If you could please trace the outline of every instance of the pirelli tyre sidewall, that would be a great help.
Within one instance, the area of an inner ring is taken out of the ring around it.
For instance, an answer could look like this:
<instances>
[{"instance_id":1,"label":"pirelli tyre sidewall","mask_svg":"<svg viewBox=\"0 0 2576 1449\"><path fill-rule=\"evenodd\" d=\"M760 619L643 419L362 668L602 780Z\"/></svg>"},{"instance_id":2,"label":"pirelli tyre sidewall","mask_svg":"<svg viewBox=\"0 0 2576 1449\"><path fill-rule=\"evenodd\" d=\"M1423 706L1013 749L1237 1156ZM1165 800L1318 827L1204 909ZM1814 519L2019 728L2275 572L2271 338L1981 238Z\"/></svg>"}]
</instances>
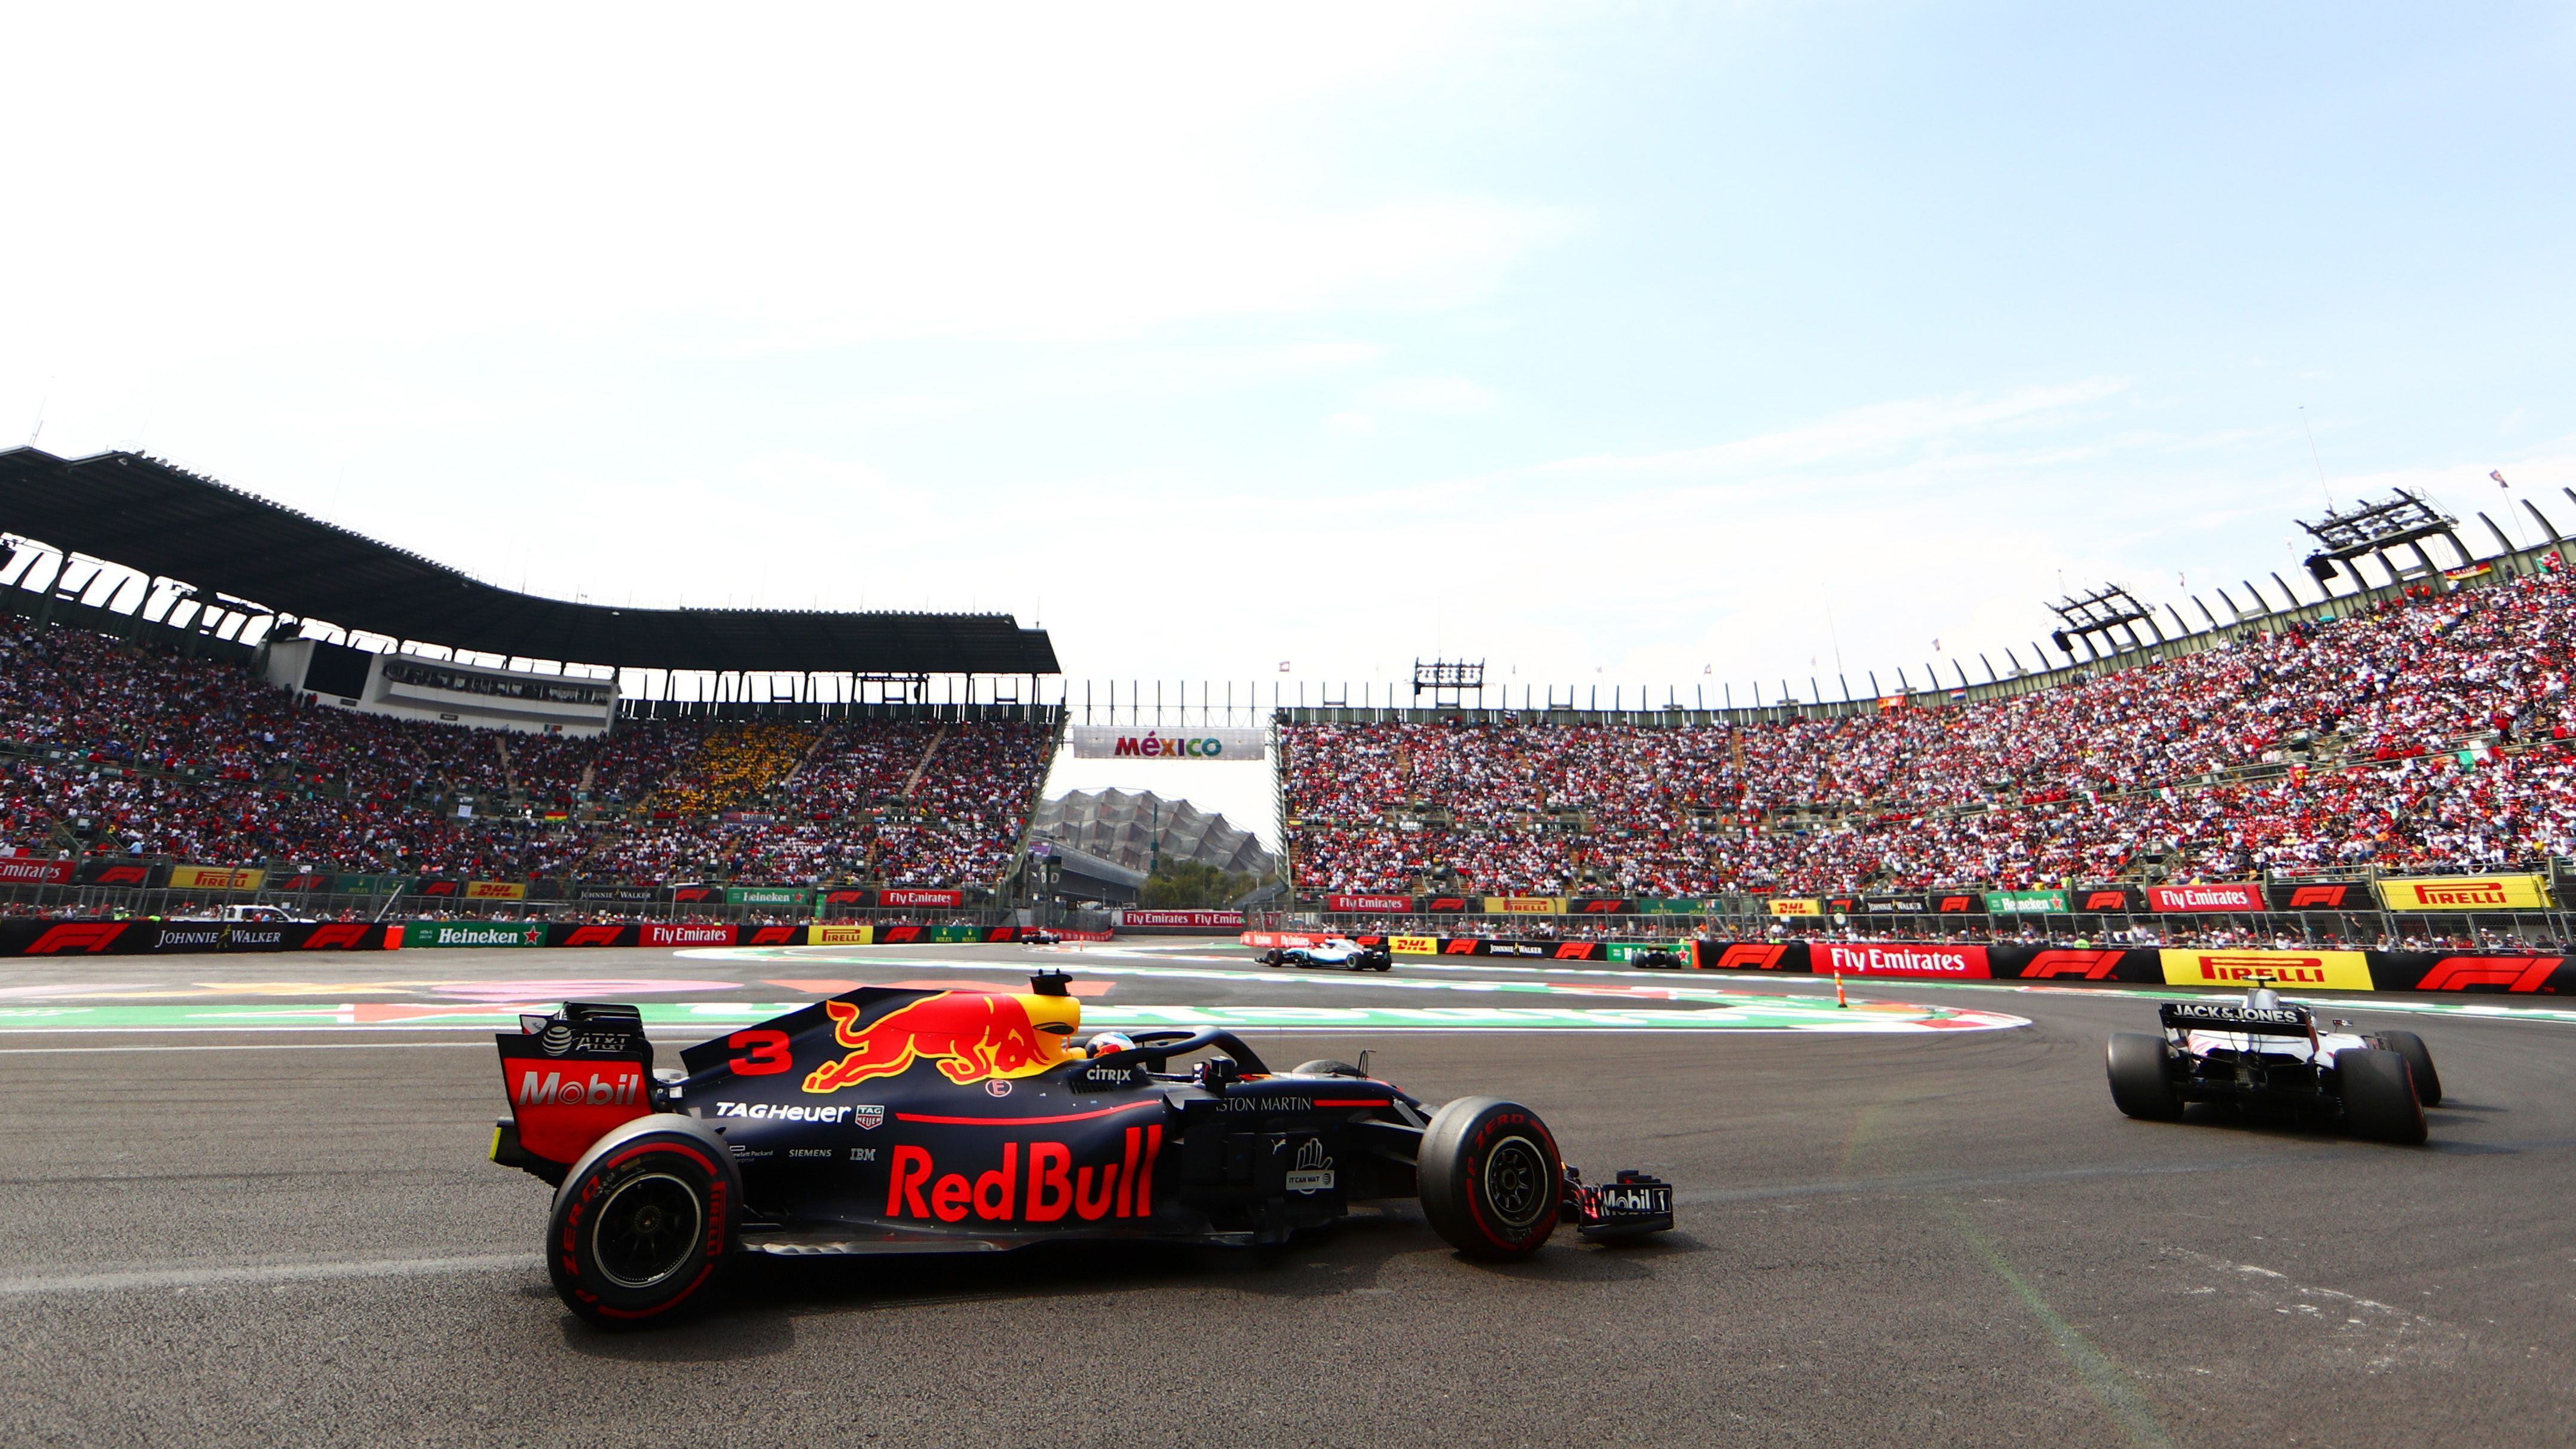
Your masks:
<instances>
[{"instance_id":1,"label":"pirelli tyre sidewall","mask_svg":"<svg viewBox=\"0 0 2576 1449\"><path fill-rule=\"evenodd\" d=\"M1427 1222L1446 1240L1469 1256L1492 1259L1524 1258L1542 1247L1558 1225L1564 1178L1561 1156L1549 1130L1537 1114L1520 1104L1488 1096L1456 1099L1439 1110L1426 1129L1417 1159L1417 1189Z\"/></svg>"},{"instance_id":2,"label":"pirelli tyre sidewall","mask_svg":"<svg viewBox=\"0 0 2576 1449\"><path fill-rule=\"evenodd\" d=\"M709 1300L735 1253L734 1235L741 1204L739 1185L722 1142L693 1118L660 1113L626 1124L597 1143L572 1167L557 1194L544 1245L549 1272L558 1294L576 1314L604 1328L640 1327L669 1319Z\"/></svg>"},{"instance_id":3,"label":"pirelli tyre sidewall","mask_svg":"<svg viewBox=\"0 0 2576 1449\"><path fill-rule=\"evenodd\" d=\"M2376 1034L2375 1043L2382 1048L2397 1053L2407 1061L2418 1102L2425 1107L2439 1107L2443 1097L2440 1078L2427 1048L2419 1035L2410 1031L2388 1030Z\"/></svg>"},{"instance_id":4,"label":"pirelli tyre sidewall","mask_svg":"<svg viewBox=\"0 0 2576 1449\"><path fill-rule=\"evenodd\" d=\"M2113 1033L2106 1050L2106 1069L2115 1106L2129 1117L2147 1120L2174 1120L2182 1116L2182 1105L2174 1091L2169 1072L2170 1050L2161 1035L2130 1032Z\"/></svg>"},{"instance_id":5,"label":"pirelli tyre sidewall","mask_svg":"<svg viewBox=\"0 0 2576 1449\"><path fill-rule=\"evenodd\" d=\"M2364 1047L2340 1050L2333 1056L2347 1131L2361 1138L2402 1145L2419 1145L2427 1140L2427 1127L2405 1058L2397 1052Z\"/></svg>"}]
</instances>

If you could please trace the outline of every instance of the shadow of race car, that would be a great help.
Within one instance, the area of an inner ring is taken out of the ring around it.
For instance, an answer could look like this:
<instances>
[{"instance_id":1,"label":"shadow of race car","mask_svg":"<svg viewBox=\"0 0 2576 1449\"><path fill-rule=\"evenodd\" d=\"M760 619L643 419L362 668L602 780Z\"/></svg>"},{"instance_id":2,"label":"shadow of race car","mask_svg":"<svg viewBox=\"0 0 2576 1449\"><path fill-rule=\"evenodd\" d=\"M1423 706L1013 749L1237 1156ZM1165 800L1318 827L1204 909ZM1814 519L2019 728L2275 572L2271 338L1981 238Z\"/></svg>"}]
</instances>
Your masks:
<instances>
[{"instance_id":1,"label":"shadow of race car","mask_svg":"<svg viewBox=\"0 0 2576 1449\"><path fill-rule=\"evenodd\" d=\"M1357 971L1366 970L1389 971L1392 965L1391 952L1383 945L1365 945L1344 937L1332 937L1319 944L1271 948L1259 957L1262 964L1273 967L1288 966L1303 968L1331 967Z\"/></svg>"},{"instance_id":2,"label":"shadow of race car","mask_svg":"<svg viewBox=\"0 0 2576 1449\"><path fill-rule=\"evenodd\" d=\"M1430 1226L1464 1254L1501 1260L1531 1255L1563 1224L1589 1239L1620 1239L1672 1226L1671 1187L1633 1171L1593 1185L1562 1163L1552 1133L1528 1106L1490 1096L1465 1097L1432 1109L1361 1067L1323 1059L1278 1072L1226 1030L1107 1032L1075 1047L1081 1012L1063 974L1040 973L1028 994L865 987L683 1050L683 1070L658 1072L636 1007L575 1002L496 1037L512 1115L497 1122L490 1156L557 1186L542 1248L557 1292L576 1315L605 1326L649 1324L704 1300L744 1254L790 1257L1000 1251L1058 1239L1110 1239L1229 1245L1276 1244L1344 1217L1356 1202L1416 1197ZM1177 1058L1204 1053L1188 1072L1174 1070Z\"/></svg>"},{"instance_id":3,"label":"shadow of race car","mask_svg":"<svg viewBox=\"0 0 2576 1449\"><path fill-rule=\"evenodd\" d=\"M2285 1001L2266 984L2258 984L2242 1001L2194 1000L2159 1004L2160 1034L2116 1033L2109 1040L2106 1066L2115 1106L2132 1118L2178 1120L2189 1103L2202 1102L2278 1111L2308 1121L2338 1126L2358 1136L2392 1143L2421 1144L2428 1135L2422 1109L2443 1099L2439 1076L2420 1036L2403 1030L2365 1035L2320 1028L2312 1009Z\"/></svg>"}]
</instances>

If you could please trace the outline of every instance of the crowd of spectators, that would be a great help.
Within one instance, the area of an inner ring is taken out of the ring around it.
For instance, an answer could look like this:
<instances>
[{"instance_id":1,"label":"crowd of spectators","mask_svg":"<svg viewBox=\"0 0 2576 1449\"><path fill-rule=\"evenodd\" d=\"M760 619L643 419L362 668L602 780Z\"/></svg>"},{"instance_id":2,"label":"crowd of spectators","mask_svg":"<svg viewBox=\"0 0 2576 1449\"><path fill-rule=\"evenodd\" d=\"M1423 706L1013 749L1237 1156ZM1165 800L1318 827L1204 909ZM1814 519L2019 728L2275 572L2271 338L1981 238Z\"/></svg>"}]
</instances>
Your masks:
<instances>
[{"instance_id":1,"label":"crowd of spectators","mask_svg":"<svg viewBox=\"0 0 2576 1449\"><path fill-rule=\"evenodd\" d=\"M941 887L990 884L1010 864L1053 738L1037 723L628 719L604 736L543 735L400 719L310 704L232 664L0 616L0 845L43 856L72 851L214 863L272 862L300 869L505 879L591 875L645 880L728 879L775 885L849 879Z\"/></svg>"},{"instance_id":2,"label":"crowd of spectators","mask_svg":"<svg viewBox=\"0 0 2576 1449\"><path fill-rule=\"evenodd\" d=\"M2497 586L2418 594L2341 618L2265 632L2052 688L1953 707L1936 700L1866 713L1727 726L1397 723L1292 725L1282 730L1298 884L1309 891L1485 890L1489 893L1675 895L1907 891L1967 883L2013 887L2143 878L2190 881L2364 867L2398 871L2494 870L2576 851L2576 773L2567 682L2576 669L2576 593L2558 576L2535 576Z\"/></svg>"}]
</instances>

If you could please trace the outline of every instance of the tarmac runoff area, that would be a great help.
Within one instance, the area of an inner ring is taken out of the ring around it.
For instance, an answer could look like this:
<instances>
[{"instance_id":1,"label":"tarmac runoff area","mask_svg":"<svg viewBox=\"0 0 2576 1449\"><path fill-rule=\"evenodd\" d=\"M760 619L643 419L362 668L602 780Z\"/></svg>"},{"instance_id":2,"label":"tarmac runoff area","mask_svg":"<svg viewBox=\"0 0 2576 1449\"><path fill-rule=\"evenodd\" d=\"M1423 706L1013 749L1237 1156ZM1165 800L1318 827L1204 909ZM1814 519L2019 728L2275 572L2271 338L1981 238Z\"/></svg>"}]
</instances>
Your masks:
<instances>
[{"instance_id":1,"label":"tarmac runoff area","mask_svg":"<svg viewBox=\"0 0 2576 1449\"><path fill-rule=\"evenodd\" d=\"M113 958L0 965L0 1010L112 1014L0 1017L0 1078L17 1128L0 1139L11 1231L0 1235L0 1419L10 1443L598 1442L1124 1444L1858 1443L2375 1444L2564 1442L2576 1397L2574 1020L2562 1009L2338 997L2335 1013L2424 1034L2448 1089L2426 1149L2387 1148L2260 1123L2130 1123L2110 1107L2100 1061L2110 1031L2151 1027L2155 993L1868 981L1837 1011L1830 981L1405 961L1389 976L1267 970L1229 947L1124 944L1079 950L975 947ZM600 1336L560 1309L535 1255L549 1190L481 1159L501 1098L485 1031L563 995L638 1001L671 1046L857 981L1020 984L1036 964L1071 968L1091 1028L1146 1009L1221 1014L1277 1061L1375 1050L1374 1069L1428 1100L1491 1092L1530 1103L1587 1172L1641 1166L1680 1184L1681 1230L1643 1248L1556 1244L1531 1263L1496 1267L1459 1259L1403 1207L1277 1251L1044 1249L986 1259L756 1264L717 1312L661 1333ZM1542 1020L1418 1012L1614 1013Z\"/></svg>"}]
</instances>

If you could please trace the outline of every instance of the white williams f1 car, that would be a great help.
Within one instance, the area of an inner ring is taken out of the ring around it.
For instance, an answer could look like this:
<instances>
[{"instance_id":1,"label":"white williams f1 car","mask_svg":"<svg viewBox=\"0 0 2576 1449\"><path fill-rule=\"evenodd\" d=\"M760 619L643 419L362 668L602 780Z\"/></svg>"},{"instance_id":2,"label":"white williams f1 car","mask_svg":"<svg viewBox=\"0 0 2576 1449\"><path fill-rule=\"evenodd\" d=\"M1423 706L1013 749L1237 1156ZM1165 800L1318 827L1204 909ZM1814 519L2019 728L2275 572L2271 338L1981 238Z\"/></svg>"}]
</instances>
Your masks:
<instances>
[{"instance_id":1,"label":"white williams f1 car","mask_svg":"<svg viewBox=\"0 0 2576 1449\"><path fill-rule=\"evenodd\" d=\"M1330 937L1320 944L1274 948L1260 956L1262 964L1273 967L1292 966L1302 968L1331 967L1357 971L1366 970L1389 971L1392 965L1391 953L1384 945L1366 946L1345 937Z\"/></svg>"},{"instance_id":2,"label":"white williams f1 car","mask_svg":"<svg viewBox=\"0 0 2576 1449\"><path fill-rule=\"evenodd\" d=\"M2443 1091L2429 1051L2413 1032L2385 1031L2368 1035L2321 1029L2311 1008L2284 1002L2267 984L2258 984L2241 1002L2204 999L2160 1004L2161 1034L2117 1033L2108 1043L2107 1068L2114 1104L2131 1118L2178 1120L2190 1102L2282 1110L2302 1119L2335 1123L2358 1136L2392 1143L2421 1144L2428 1134L2422 1108L2439 1104Z\"/></svg>"}]
</instances>

